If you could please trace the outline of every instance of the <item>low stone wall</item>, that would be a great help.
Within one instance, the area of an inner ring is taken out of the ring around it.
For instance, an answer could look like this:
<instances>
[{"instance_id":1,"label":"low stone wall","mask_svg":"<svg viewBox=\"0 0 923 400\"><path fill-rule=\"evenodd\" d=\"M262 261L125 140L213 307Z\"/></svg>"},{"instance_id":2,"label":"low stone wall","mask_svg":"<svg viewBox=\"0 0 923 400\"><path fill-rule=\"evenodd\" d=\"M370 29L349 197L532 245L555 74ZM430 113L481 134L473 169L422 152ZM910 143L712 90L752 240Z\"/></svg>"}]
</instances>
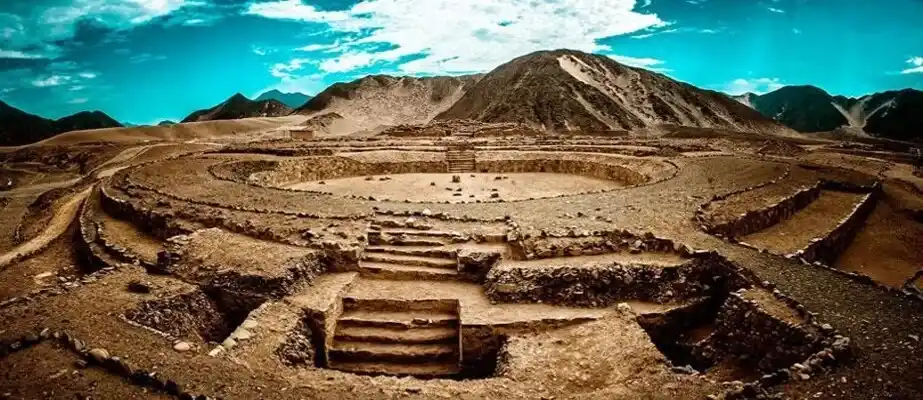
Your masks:
<instances>
[{"instance_id":1,"label":"low stone wall","mask_svg":"<svg viewBox=\"0 0 923 400\"><path fill-rule=\"evenodd\" d=\"M667 267L656 265L632 264L625 265L616 263L586 267L574 266L534 267L512 267L494 268L487 275L485 285L486 294L493 302L540 303L576 306L607 307L621 301L636 300L664 303L711 295L716 291L723 290L727 291L750 286L751 280L741 268L714 252L707 252L695 255L688 261L677 266Z\"/></svg>"},{"instance_id":2,"label":"low stone wall","mask_svg":"<svg viewBox=\"0 0 923 400\"><path fill-rule=\"evenodd\" d=\"M851 213L842 219L830 233L823 237L814 239L804 248L790 255L792 257L801 258L809 262L820 261L830 264L848 247L865 221L877 205L877 201L881 194L881 183L876 183L871 191L856 205Z\"/></svg>"},{"instance_id":3,"label":"low stone wall","mask_svg":"<svg viewBox=\"0 0 923 400\"><path fill-rule=\"evenodd\" d=\"M708 233L731 238L739 237L765 229L789 218L797 212L806 207L819 197L823 186L823 182L818 182L814 185L800 190L795 193L768 207L761 209L748 211L732 221L710 226L706 225Z\"/></svg>"},{"instance_id":4,"label":"low stone wall","mask_svg":"<svg viewBox=\"0 0 923 400\"><path fill-rule=\"evenodd\" d=\"M747 300L737 293L730 293L718 313L713 335L695 350L700 357L713 360L745 358L748 365L761 374L775 371L806 359L820 348L820 336L809 323L796 324L782 320L766 312L757 302Z\"/></svg>"},{"instance_id":5,"label":"low stone wall","mask_svg":"<svg viewBox=\"0 0 923 400\"><path fill-rule=\"evenodd\" d=\"M156 237L164 240L176 235L192 233L192 231L178 225L170 215L157 212L153 210L137 207L130 202L115 197L110 194L105 184L100 185L100 204L103 210L116 218L128 221L141 228Z\"/></svg>"},{"instance_id":6,"label":"low stone wall","mask_svg":"<svg viewBox=\"0 0 923 400\"><path fill-rule=\"evenodd\" d=\"M232 161L210 166L207 170L216 178L241 183L247 183L250 176L256 173L267 171L271 171L279 167L279 162L271 160L246 160L242 161Z\"/></svg>"},{"instance_id":7,"label":"low stone wall","mask_svg":"<svg viewBox=\"0 0 923 400\"><path fill-rule=\"evenodd\" d=\"M619 182L629 186L639 185L647 182L649 178L629 168L619 165L580 160L554 159L508 160L488 160L478 159L477 168L480 172L503 173L536 172L542 172L572 174Z\"/></svg>"},{"instance_id":8,"label":"low stone wall","mask_svg":"<svg viewBox=\"0 0 923 400\"><path fill-rule=\"evenodd\" d=\"M539 236L524 236L518 232L518 226L514 226L510 230L513 234L514 240L508 240L513 252L514 258L527 260L553 258L569 256L596 255L618 252L650 252L673 253L683 257L691 256L694 252L691 248L667 239L658 238L649 232L639 235L623 230L585 232L570 231L559 233L542 231Z\"/></svg>"},{"instance_id":9,"label":"low stone wall","mask_svg":"<svg viewBox=\"0 0 923 400\"><path fill-rule=\"evenodd\" d=\"M261 186L272 187L284 186L290 183L331 179L353 176L409 173L446 172L444 161L385 162L369 163L361 162L348 157L310 157L281 161L274 170L253 173L248 179L249 183Z\"/></svg>"}]
</instances>

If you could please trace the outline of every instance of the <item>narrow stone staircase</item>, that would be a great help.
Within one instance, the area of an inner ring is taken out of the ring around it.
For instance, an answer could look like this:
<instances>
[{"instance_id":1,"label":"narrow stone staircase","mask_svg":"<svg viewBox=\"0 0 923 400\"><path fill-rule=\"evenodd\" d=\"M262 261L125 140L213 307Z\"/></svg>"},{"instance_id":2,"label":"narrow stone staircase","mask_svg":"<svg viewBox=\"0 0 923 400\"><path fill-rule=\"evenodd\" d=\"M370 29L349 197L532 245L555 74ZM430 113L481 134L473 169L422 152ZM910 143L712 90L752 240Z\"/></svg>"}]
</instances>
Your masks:
<instances>
[{"instance_id":1,"label":"narrow stone staircase","mask_svg":"<svg viewBox=\"0 0 923 400\"><path fill-rule=\"evenodd\" d=\"M460 278L457 268L456 250L445 247L451 240L450 234L431 232L423 230L405 230L369 230L368 235L370 245L365 250L359 264L360 276L372 279L407 280L452 280Z\"/></svg>"},{"instance_id":2,"label":"narrow stone staircase","mask_svg":"<svg viewBox=\"0 0 923 400\"><path fill-rule=\"evenodd\" d=\"M476 156L474 151L469 148L459 147L449 147L446 152L446 157L448 172L453 173L476 172Z\"/></svg>"},{"instance_id":3,"label":"narrow stone staircase","mask_svg":"<svg viewBox=\"0 0 923 400\"><path fill-rule=\"evenodd\" d=\"M411 300L365 299L345 297L343 301L343 313L338 320L332 344L328 351L328 368L346 372L373 375L413 376L420 378L434 378L451 376L459 373L459 360L460 354L458 310L457 302L440 300Z\"/></svg>"}]
</instances>

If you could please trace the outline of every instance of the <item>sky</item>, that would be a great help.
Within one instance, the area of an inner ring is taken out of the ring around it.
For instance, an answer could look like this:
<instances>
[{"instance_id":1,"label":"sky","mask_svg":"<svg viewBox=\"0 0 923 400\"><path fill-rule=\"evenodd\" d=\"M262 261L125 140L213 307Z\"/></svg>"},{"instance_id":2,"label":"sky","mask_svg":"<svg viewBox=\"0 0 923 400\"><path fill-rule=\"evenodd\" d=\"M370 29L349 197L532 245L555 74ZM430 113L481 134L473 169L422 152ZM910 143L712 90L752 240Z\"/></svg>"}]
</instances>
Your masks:
<instances>
[{"instance_id":1,"label":"sky","mask_svg":"<svg viewBox=\"0 0 923 400\"><path fill-rule=\"evenodd\" d=\"M316 94L335 82L349 81L371 74L423 76L487 72L513 58L540 50L568 48L606 55L626 64L647 68L700 87L735 94L746 92L765 93L786 85L813 84L833 94L855 96L909 87L923 90L923 0L340 0L1 0L0 5L0 99L22 110L53 119L84 110L101 110L123 123L148 124L166 119L179 120L195 110L210 107L239 92L252 98L269 89Z\"/></svg>"}]
</instances>

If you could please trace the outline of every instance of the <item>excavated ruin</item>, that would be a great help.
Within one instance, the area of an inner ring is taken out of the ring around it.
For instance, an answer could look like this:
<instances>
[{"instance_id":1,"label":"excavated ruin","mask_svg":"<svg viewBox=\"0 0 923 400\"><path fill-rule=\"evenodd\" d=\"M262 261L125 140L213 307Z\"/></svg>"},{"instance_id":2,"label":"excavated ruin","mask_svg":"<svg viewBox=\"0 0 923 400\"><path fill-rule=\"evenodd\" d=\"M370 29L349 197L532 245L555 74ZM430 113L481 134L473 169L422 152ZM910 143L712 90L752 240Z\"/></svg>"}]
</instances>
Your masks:
<instances>
[{"instance_id":1,"label":"excavated ruin","mask_svg":"<svg viewBox=\"0 0 923 400\"><path fill-rule=\"evenodd\" d=\"M526 398L564 396L612 397L701 398L711 394L721 398L756 397L830 374L856 358L854 342L761 274L761 262L827 271L850 246L887 192L880 179L777 158L728 154L697 142L630 142L607 139L570 140L566 144L531 138L444 138L293 142L266 142L178 154L128 165L87 186L86 198L77 209L72 244L79 265L59 286L0 303L0 312L15 312L33 302L57 308L70 295L97 308L90 317L72 316L34 341L2 345L3 357L50 340L140 386L184 398L196 395L231 397L300 398L325 393L361 393L361 397L388 397L398 393ZM710 174L719 164L740 171L732 180ZM287 390L246 386L248 379L278 383ZM124 359L159 367L156 375L127 364ZM849 278L877 288L871 280L854 273ZM222 376L223 387L199 371ZM178 353L168 361L148 354ZM59 324L50 316L41 324Z\"/></svg>"}]
</instances>

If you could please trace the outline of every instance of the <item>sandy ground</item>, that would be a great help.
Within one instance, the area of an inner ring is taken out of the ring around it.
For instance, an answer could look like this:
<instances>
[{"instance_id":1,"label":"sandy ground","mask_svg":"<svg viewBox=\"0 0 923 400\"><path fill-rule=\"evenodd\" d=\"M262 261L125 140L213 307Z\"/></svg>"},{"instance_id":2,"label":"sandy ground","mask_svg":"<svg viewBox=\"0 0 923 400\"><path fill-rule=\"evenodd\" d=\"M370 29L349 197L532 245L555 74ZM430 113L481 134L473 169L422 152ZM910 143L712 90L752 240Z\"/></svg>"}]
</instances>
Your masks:
<instances>
[{"instance_id":1,"label":"sandy ground","mask_svg":"<svg viewBox=\"0 0 923 400\"><path fill-rule=\"evenodd\" d=\"M401 174L365 177L361 176L322 181L303 182L285 186L292 189L330 192L340 195L350 195L399 201L408 200L414 202L471 202L475 201L520 200L530 198L543 198L623 187L619 182L592 178L578 175L551 173L473 173L452 174L448 173L410 173ZM452 183L453 174L461 177L461 183ZM492 193L498 193L500 197L492 198Z\"/></svg>"},{"instance_id":2,"label":"sandy ground","mask_svg":"<svg viewBox=\"0 0 923 400\"><path fill-rule=\"evenodd\" d=\"M83 191L75 195L58 209L53 217L44 231L37 236L16 247L4 254L0 255L0 268L5 268L17 258L31 254L46 246L59 236L64 233L76 215L82 203L91 192L91 188L88 188Z\"/></svg>"},{"instance_id":3,"label":"sandy ground","mask_svg":"<svg viewBox=\"0 0 923 400\"><path fill-rule=\"evenodd\" d=\"M801 249L808 245L812 239L824 236L835 228L836 224L850 213L855 205L860 201L864 195L853 193L829 191L822 191L820 196L812 203L788 219L761 231L742 237L741 241L766 249L778 254L789 254Z\"/></svg>"}]
</instances>

